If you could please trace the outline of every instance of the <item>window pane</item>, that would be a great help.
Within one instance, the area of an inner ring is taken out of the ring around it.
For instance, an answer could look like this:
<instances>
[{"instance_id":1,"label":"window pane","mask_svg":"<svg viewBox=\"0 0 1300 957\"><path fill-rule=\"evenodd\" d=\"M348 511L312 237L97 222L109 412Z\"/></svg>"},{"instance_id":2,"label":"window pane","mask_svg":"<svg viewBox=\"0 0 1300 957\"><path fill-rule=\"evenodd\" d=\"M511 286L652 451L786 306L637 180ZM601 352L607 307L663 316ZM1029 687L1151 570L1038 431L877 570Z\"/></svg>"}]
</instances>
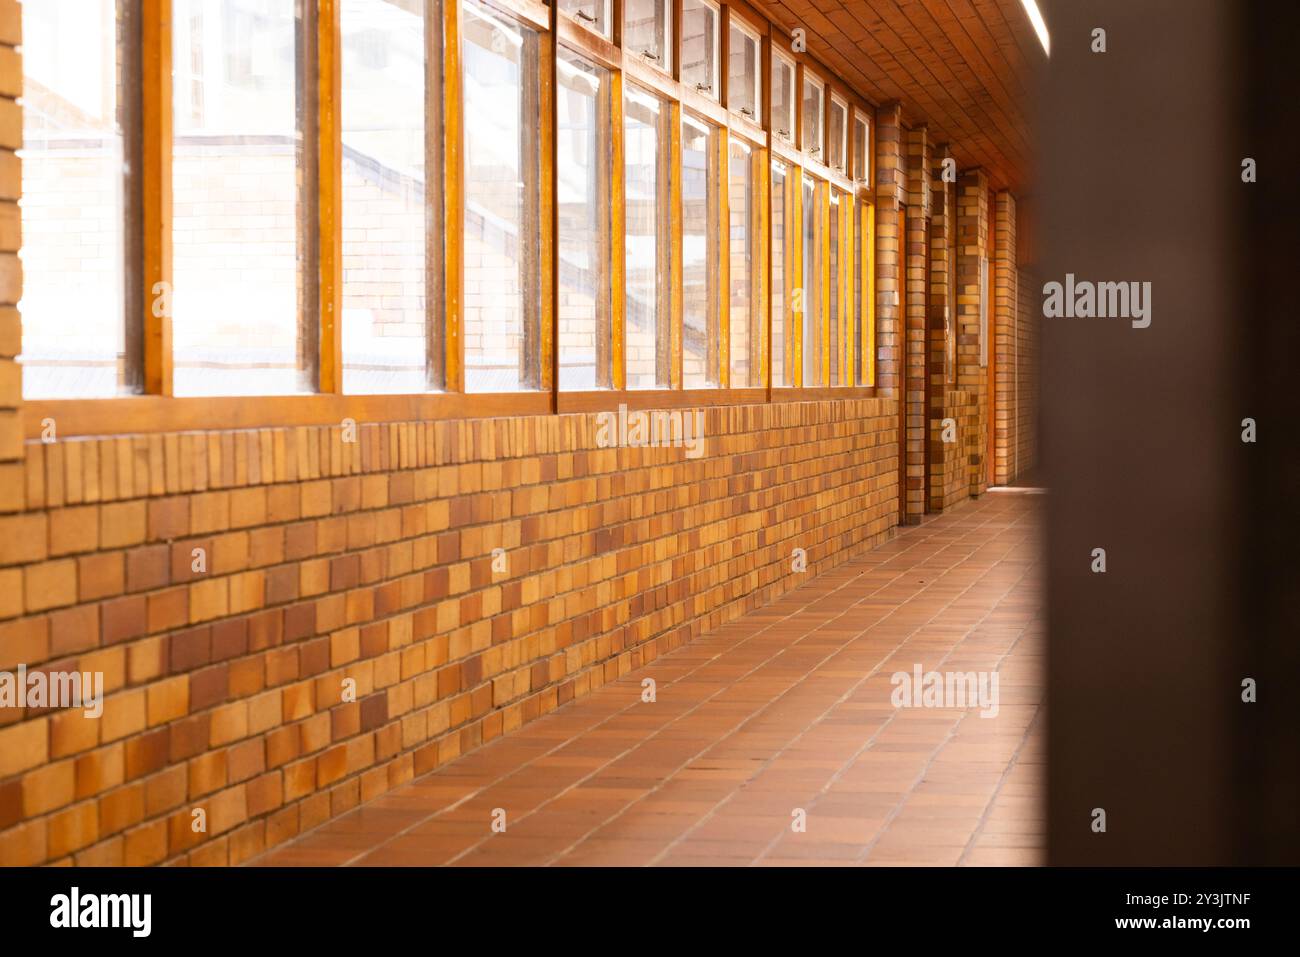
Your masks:
<instances>
[{"instance_id":1,"label":"window pane","mask_svg":"<svg viewBox=\"0 0 1300 957\"><path fill-rule=\"evenodd\" d=\"M753 225L753 153L748 145L734 139L730 142L728 199L730 222L729 226L730 338L730 387L745 388L760 386L760 351L762 339L754 286L755 239Z\"/></svg>"},{"instance_id":2,"label":"window pane","mask_svg":"<svg viewBox=\"0 0 1300 957\"><path fill-rule=\"evenodd\" d=\"M127 368L125 339L123 147L117 15L115 0L46 0L22 4L23 129L21 218L23 394L28 397L102 397L136 390L136 370Z\"/></svg>"},{"instance_id":3,"label":"window pane","mask_svg":"<svg viewBox=\"0 0 1300 957\"><path fill-rule=\"evenodd\" d=\"M682 63L681 82L717 99L717 61L719 40L718 27L718 9L704 0L682 0Z\"/></svg>"},{"instance_id":4,"label":"window pane","mask_svg":"<svg viewBox=\"0 0 1300 957\"><path fill-rule=\"evenodd\" d=\"M411 393L427 390L426 231L424 0L413 0L405 9L383 0L351 0L341 6L342 70L343 385L346 392Z\"/></svg>"},{"instance_id":5,"label":"window pane","mask_svg":"<svg viewBox=\"0 0 1300 957\"><path fill-rule=\"evenodd\" d=\"M609 37L611 20L609 0L559 0L559 7L561 11L571 16L579 22L605 37Z\"/></svg>"},{"instance_id":6,"label":"window pane","mask_svg":"<svg viewBox=\"0 0 1300 957\"><path fill-rule=\"evenodd\" d=\"M835 169L842 171L846 170L845 159L847 116L847 105L836 98L832 96L830 110L829 135L829 154L828 165Z\"/></svg>"},{"instance_id":7,"label":"window pane","mask_svg":"<svg viewBox=\"0 0 1300 957\"><path fill-rule=\"evenodd\" d=\"M794 129L794 65L774 54L773 61L772 90L772 128L776 135L788 141L793 141Z\"/></svg>"},{"instance_id":8,"label":"window pane","mask_svg":"<svg viewBox=\"0 0 1300 957\"><path fill-rule=\"evenodd\" d=\"M625 330L626 388L633 389L667 388L671 385L670 216L671 127L668 105L630 86L625 99L625 201L626 263Z\"/></svg>"},{"instance_id":9,"label":"window pane","mask_svg":"<svg viewBox=\"0 0 1300 957\"><path fill-rule=\"evenodd\" d=\"M537 34L472 2L463 3L464 230L464 292L463 343L466 392L502 392L540 387L539 164Z\"/></svg>"},{"instance_id":10,"label":"window pane","mask_svg":"<svg viewBox=\"0 0 1300 957\"><path fill-rule=\"evenodd\" d=\"M855 119L853 145L854 169L853 174L855 181L862 182L868 181L869 176L869 159L868 155L869 143L868 126L866 120L859 118Z\"/></svg>"},{"instance_id":11,"label":"window pane","mask_svg":"<svg viewBox=\"0 0 1300 957\"><path fill-rule=\"evenodd\" d=\"M633 54L638 54L665 70L671 70L671 35L672 4L666 0L625 0L623 48Z\"/></svg>"},{"instance_id":12,"label":"window pane","mask_svg":"<svg viewBox=\"0 0 1300 957\"><path fill-rule=\"evenodd\" d=\"M788 346L787 326L789 311L789 248L792 238L789 227L790 187L788 169L783 163L772 162L771 227L772 231L771 254L772 258L771 269L771 362L773 387L788 387L794 384L790 366L793 353Z\"/></svg>"},{"instance_id":13,"label":"window pane","mask_svg":"<svg viewBox=\"0 0 1300 957\"><path fill-rule=\"evenodd\" d=\"M684 389L717 386L720 365L719 304L717 283L718 239L719 162L717 144L718 130L703 121L683 116L682 146L683 380Z\"/></svg>"},{"instance_id":14,"label":"window pane","mask_svg":"<svg viewBox=\"0 0 1300 957\"><path fill-rule=\"evenodd\" d=\"M855 341L855 366L858 385L872 385L874 372L871 359L874 351L874 332L870 317L870 299L872 287L872 280L865 261L870 250L864 247L864 243L870 243L871 209L863 204L858 210L856 221L857 227L854 232L854 270L855 292L854 299L857 312L857 321Z\"/></svg>"},{"instance_id":15,"label":"window pane","mask_svg":"<svg viewBox=\"0 0 1300 957\"><path fill-rule=\"evenodd\" d=\"M606 71L561 48L559 67L557 150L558 210L560 275L559 334L560 387L567 389L610 388L612 384L609 207L610 200L609 81Z\"/></svg>"},{"instance_id":16,"label":"window pane","mask_svg":"<svg viewBox=\"0 0 1300 957\"><path fill-rule=\"evenodd\" d=\"M730 109L758 123L759 112L758 81L758 38L733 23L729 35L729 76L728 93Z\"/></svg>"},{"instance_id":17,"label":"window pane","mask_svg":"<svg viewBox=\"0 0 1300 957\"><path fill-rule=\"evenodd\" d=\"M805 76L803 88L803 151L821 160L823 151L823 126L824 92L820 82Z\"/></svg>"},{"instance_id":18,"label":"window pane","mask_svg":"<svg viewBox=\"0 0 1300 957\"><path fill-rule=\"evenodd\" d=\"M299 122L297 74L301 66L295 0L174 0L173 276L174 387L177 395L281 394L312 390L316 346L303 331L316 326L302 277L308 230L299 200L304 143Z\"/></svg>"},{"instance_id":19,"label":"window pane","mask_svg":"<svg viewBox=\"0 0 1300 957\"><path fill-rule=\"evenodd\" d=\"M803 280L801 302L803 310L802 335L803 387L821 386L821 354L822 344L820 332L822 282L821 277L822 256L821 251L822 229L815 181L805 176L802 189L803 251Z\"/></svg>"},{"instance_id":20,"label":"window pane","mask_svg":"<svg viewBox=\"0 0 1300 957\"><path fill-rule=\"evenodd\" d=\"M845 202L839 194L832 192L828 219L829 301L829 337L830 385L837 386L846 384L840 378L840 352L842 340L840 325L842 318L842 304L840 299L841 257L840 245L843 234L842 210Z\"/></svg>"}]
</instances>

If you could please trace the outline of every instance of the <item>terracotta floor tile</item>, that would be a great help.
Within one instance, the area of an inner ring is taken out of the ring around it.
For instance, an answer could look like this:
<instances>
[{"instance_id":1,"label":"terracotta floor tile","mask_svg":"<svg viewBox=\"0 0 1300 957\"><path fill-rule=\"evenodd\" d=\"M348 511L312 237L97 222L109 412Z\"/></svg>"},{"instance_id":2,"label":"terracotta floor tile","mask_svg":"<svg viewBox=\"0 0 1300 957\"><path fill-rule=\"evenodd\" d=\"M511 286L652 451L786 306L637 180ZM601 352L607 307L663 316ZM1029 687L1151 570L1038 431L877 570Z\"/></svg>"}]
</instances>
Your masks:
<instances>
[{"instance_id":1,"label":"terracotta floor tile","mask_svg":"<svg viewBox=\"0 0 1300 957\"><path fill-rule=\"evenodd\" d=\"M303 866L536 865L714 866L1040 864L1045 858L1042 573L1039 561L1039 497L991 494L914 528L636 671L266 854L254 863ZM999 688L997 716L981 718L978 700L939 708L895 708L895 672L910 678L917 666L926 672L997 672ZM641 679L650 676L657 682L657 702L641 702ZM505 808L507 830L492 832L492 813ZM805 831L791 830L796 808L804 815Z\"/></svg>"}]
</instances>

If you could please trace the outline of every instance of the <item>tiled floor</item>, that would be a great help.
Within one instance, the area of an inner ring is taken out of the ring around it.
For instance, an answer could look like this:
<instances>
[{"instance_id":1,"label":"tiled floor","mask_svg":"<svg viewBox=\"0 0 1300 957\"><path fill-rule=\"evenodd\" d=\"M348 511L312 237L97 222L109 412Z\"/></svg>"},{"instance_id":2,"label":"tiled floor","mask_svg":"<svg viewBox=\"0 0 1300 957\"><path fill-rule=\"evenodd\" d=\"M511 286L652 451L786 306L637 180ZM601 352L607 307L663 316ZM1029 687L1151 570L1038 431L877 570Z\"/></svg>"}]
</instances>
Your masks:
<instances>
[{"instance_id":1,"label":"tiled floor","mask_svg":"<svg viewBox=\"0 0 1300 957\"><path fill-rule=\"evenodd\" d=\"M1043 644L1037 538L1042 497L1012 491L983 496L821 576L770 604L584 698L261 857L256 863L282 865L542 865L1037 864L1044 860ZM1000 705L995 717L981 717L979 708L894 708L892 674L922 672L997 672ZM656 701L642 703L642 681L655 679ZM503 811L505 832L491 829Z\"/></svg>"}]
</instances>

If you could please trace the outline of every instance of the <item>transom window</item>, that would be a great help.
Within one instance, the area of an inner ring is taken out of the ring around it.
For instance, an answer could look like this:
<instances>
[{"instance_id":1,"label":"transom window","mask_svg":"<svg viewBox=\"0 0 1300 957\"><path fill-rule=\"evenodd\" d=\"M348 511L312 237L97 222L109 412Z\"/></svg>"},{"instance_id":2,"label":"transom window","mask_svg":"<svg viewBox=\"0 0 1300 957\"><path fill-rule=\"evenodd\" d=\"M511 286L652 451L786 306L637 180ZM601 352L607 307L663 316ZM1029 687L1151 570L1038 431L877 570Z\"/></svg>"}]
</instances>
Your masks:
<instances>
[{"instance_id":1,"label":"transom window","mask_svg":"<svg viewBox=\"0 0 1300 957\"><path fill-rule=\"evenodd\" d=\"M804 153L820 162L825 162L824 147L824 125L825 91L824 83L811 73L805 72L803 82L802 121L802 148Z\"/></svg>"},{"instance_id":2,"label":"transom window","mask_svg":"<svg viewBox=\"0 0 1300 957\"><path fill-rule=\"evenodd\" d=\"M840 172L847 173L847 142L848 104L838 95L832 94L830 101L828 133L828 148L827 165Z\"/></svg>"},{"instance_id":3,"label":"transom window","mask_svg":"<svg viewBox=\"0 0 1300 957\"><path fill-rule=\"evenodd\" d=\"M611 36L612 19L611 14L611 0L558 0L560 11L595 32L606 38Z\"/></svg>"},{"instance_id":4,"label":"transom window","mask_svg":"<svg viewBox=\"0 0 1300 957\"><path fill-rule=\"evenodd\" d=\"M755 123L759 122L761 102L759 55L761 40L758 33L733 14L730 21L729 36L728 105L730 109Z\"/></svg>"},{"instance_id":5,"label":"transom window","mask_svg":"<svg viewBox=\"0 0 1300 957\"><path fill-rule=\"evenodd\" d=\"M869 152L870 140L868 120L860 114L856 114L854 119L853 130L853 179L860 183L868 182L870 178L870 159Z\"/></svg>"},{"instance_id":6,"label":"transom window","mask_svg":"<svg viewBox=\"0 0 1300 957\"><path fill-rule=\"evenodd\" d=\"M794 62L774 50L772 60L771 103L771 129L774 135L784 141L793 143L795 139L795 84L796 68Z\"/></svg>"},{"instance_id":7,"label":"transom window","mask_svg":"<svg viewBox=\"0 0 1300 957\"><path fill-rule=\"evenodd\" d=\"M670 72L672 68L672 18L673 4L667 0L624 0L623 46L626 51L639 56L663 70Z\"/></svg>"},{"instance_id":8,"label":"transom window","mask_svg":"<svg viewBox=\"0 0 1300 957\"><path fill-rule=\"evenodd\" d=\"M684 84L713 99L718 99L719 8L709 0L682 0L682 12L681 77Z\"/></svg>"}]
</instances>

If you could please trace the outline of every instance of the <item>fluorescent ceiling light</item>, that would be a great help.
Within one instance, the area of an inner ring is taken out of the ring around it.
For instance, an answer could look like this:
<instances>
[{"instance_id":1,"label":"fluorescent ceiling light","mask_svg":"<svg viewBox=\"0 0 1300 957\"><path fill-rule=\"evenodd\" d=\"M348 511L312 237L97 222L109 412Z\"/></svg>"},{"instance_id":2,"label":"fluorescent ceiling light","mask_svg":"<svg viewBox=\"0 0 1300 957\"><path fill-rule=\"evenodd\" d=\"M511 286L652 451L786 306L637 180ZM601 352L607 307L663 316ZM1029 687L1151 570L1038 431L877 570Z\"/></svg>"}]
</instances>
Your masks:
<instances>
[{"instance_id":1,"label":"fluorescent ceiling light","mask_svg":"<svg viewBox=\"0 0 1300 957\"><path fill-rule=\"evenodd\" d=\"M1043 47L1046 54L1050 56L1050 40L1046 24L1035 0L1021 0L1022 5Z\"/></svg>"}]
</instances>

